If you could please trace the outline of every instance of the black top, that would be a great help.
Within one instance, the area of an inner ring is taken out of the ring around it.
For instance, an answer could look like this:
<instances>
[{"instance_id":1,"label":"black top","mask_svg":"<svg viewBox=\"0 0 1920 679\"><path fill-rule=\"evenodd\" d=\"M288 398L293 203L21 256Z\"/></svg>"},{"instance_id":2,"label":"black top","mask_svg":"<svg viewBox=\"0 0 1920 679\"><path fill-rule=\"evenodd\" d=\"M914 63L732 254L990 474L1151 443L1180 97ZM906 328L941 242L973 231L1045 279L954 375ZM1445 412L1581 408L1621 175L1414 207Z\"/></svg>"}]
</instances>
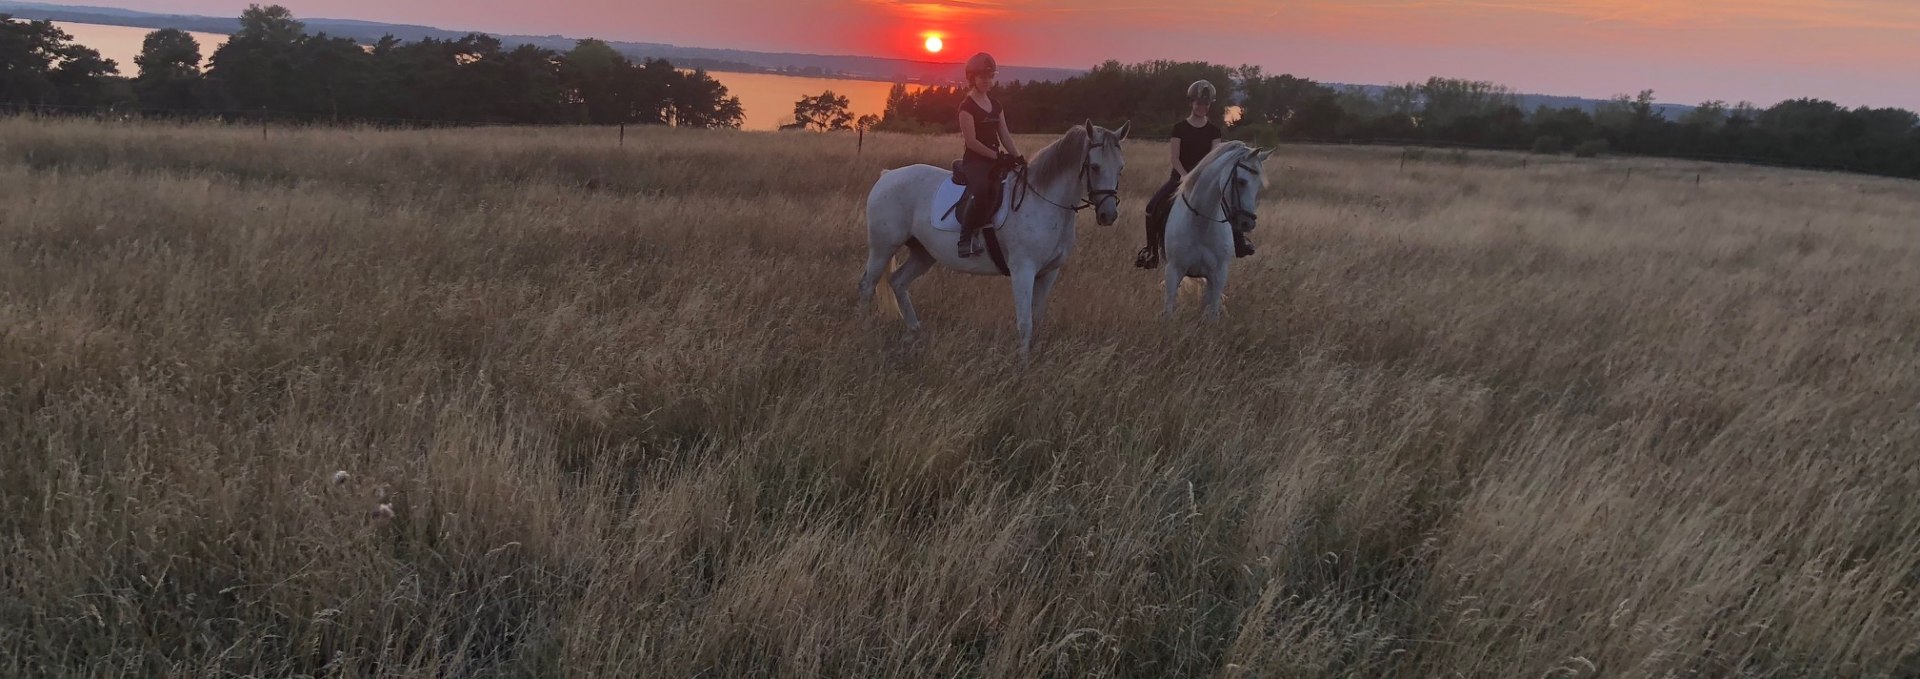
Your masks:
<instances>
[{"instance_id":1,"label":"black top","mask_svg":"<svg viewBox=\"0 0 1920 679\"><path fill-rule=\"evenodd\" d=\"M975 129L964 133L971 133L980 143L997 152L1001 150L999 135L1001 123L1002 107L990 94L987 98L992 108L991 112L980 107L971 95L963 97L960 110L972 115ZM967 155L993 161L993 157L982 156L968 146L966 150Z\"/></svg>"},{"instance_id":2,"label":"black top","mask_svg":"<svg viewBox=\"0 0 1920 679\"><path fill-rule=\"evenodd\" d=\"M1217 126L1210 122L1201 127L1195 127L1184 119L1175 124L1171 136L1180 140L1180 155L1179 160L1184 170L1190 172L1211 150L1214 141L1222 138L1222 132Z\"/></svg>"}]
</instances>

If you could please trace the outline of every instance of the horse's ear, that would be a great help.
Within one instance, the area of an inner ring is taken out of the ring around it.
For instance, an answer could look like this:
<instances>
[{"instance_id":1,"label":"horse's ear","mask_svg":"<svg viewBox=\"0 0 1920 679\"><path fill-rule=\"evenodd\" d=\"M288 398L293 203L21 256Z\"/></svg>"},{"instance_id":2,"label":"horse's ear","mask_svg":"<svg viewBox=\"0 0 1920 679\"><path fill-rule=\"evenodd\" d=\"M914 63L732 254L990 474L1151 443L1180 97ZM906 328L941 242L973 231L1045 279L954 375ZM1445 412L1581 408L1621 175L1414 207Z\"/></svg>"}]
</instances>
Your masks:
<instances>
[{"instance_id":1,"label":"horse's ear","mask_svg":"<svg viewBox=\"0 0 1920 679\"><path fill-rule=\"evenodd\" d=\"M1094 139L1093 125L1090 119L1087 119L1083 126L1088 140L1090 141Z\"/></svg>"},{"instance_id":2,"label":"horse's ear","mask_svg":"<svg viewBox=\"0 0 1920 679\"><path fill-rule=\"evenodd\" d=\"M1116 132L1116 140L1124 141L1128 135L1130 127L1130 120L1123 123L1123 124Z\"/></svg>"},{"instance_id":3,"label":"horse's ear","mask_svg":"<svg viewBox=\"0 0 1920 679\"><path fill-rule=\"evenodd\" d=\"M1263 163L1277 150L1277 147L1270 147L1257 151L1258 162Z\"/></svg>"}]
</instances>

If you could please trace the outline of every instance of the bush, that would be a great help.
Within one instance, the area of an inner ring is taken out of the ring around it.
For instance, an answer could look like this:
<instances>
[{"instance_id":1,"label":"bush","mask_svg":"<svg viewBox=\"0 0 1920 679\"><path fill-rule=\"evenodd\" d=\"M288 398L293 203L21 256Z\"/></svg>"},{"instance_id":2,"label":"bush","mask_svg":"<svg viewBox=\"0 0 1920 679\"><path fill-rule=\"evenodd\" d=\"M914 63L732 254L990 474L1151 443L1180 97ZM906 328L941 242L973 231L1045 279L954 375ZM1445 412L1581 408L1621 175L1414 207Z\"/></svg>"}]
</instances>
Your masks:
<instances>
[{"instance_id":1,"label":"bush","mask_svg":"<svg viewBox=\"0 0 1920 679\"><path fill-rule=\"evenodd\" d=\"M940 125L912 120L901 117L885 119L874 125L871 129L877 132L889 132L911 134L923 134L930 135L948 133Z\"/></svg>"},{"instance_id":2,"label":"bush","mask_svg":"<svg viewBox=\"0 0 1920 679\"><path fill-rule=\"evenodd\" d=\"M1532 153L1547 155L1559 155L1564 149L1564 140L1558 136L1540 136L1535 139L1532 146Z\"/></svg>"},{"instance_id":3,"label":"bush","mask_svg":"<svg viewBox=\"0 0 1920 679\"><path fill-rule=\"evenodd\" d=\"M1264 124L1245 124L1233 126L1225 135L1228 139L1241 141L1253 146L1262 147L1276 146L1281 138L1278 128L1272 125Z\"/></svg>"},{"instance_id":4,"label":"bush","mask_svg":"<svg viewBox=\"0 0 1920 679\"><path fill-rule=\"evenodd\" d=\"M1593 158L1610 151L1610 145L1605 139L1595 139L1583 143L1577 146L1574 150L1575 156L1579 158Z\"/></svg>"}]
</instances>

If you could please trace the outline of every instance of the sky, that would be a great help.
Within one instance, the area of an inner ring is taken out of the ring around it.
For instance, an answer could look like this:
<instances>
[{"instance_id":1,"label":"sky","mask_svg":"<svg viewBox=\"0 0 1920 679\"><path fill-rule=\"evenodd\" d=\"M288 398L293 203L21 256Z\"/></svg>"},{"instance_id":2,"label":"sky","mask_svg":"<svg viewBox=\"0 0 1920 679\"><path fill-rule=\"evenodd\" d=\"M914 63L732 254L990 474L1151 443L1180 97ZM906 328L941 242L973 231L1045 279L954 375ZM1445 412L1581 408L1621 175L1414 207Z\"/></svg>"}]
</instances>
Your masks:
<instances>
[{"instance_id":1,"label":"sky","mask_svg":"<svg viewBox=\"0 0 1920 679\"><path fill-rule=\"evenodd\" d=\"M1088 68L1110 58L1127 62L1167 59L1262 65L1268 73L1289 73L1325 82L1385 84L1440 76L1492 81L1527 93L1603 97L1651 88L1663 103L1694 104L1707 100L1750 101L1764 107L1788 98L1817 97L1852 106L1920 108L1920 0L728 0L277 0L300 16L412 23L452 29L671 43L676 45L958 61L977 51L991 51L1002 64ZM121 0L108 3L136 10L236 16L245 3L225 0ZM943 37L945 52L931 56L923 45L928 33Z\"/></svg>"}]
</instances>

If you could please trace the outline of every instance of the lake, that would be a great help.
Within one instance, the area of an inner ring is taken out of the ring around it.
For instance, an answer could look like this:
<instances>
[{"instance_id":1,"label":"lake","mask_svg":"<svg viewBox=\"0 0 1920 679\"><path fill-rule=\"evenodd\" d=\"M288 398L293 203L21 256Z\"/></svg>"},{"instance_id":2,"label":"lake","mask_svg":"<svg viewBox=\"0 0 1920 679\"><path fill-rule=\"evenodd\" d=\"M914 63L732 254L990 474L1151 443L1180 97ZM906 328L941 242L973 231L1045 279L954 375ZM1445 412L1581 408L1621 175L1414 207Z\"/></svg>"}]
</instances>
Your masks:
<instances>
[{"instance_id":1,"label":"lake","mask_svg":"<svg viewBox=\"0 0 1920 679\"><path fill-rule=\"evenodd\" d=\"M854 116L883 113L892 83L872 81L800 77L766 73L710 72L710 76L727 87L730 93L740 99L745 114L744 129L772 130L792 121L793 106L803 96L818 95L828 90L847 97ZM139 73L134 60L141 50L145 36L154 29L62 22L54 22L60 29L72 35L77 43L99 51L105 58L115 60L122 76L133 77ZM216 48L225 42L228 36L194 31L193 36L200 44L203 66ZM918 91L921 85L909 84L910 91Z\"/></svg>"},{"instance_id":2,"label":"lake","mask_svg":"<svg viewBox=\"0 0 1920 679\"><path fill-rule=\"evenodd\" d=\"M883 113L892 83L874 81L813 78L760 73L709 72L710 76L728 88L730 94L739 98L745 114L744 129L757 130L772 130L792 121L794 104L803 96L817 96L828 90L848 98L850 111L856 116ZM918 91L922 86L908 83L908 91Z\"/></svg>"},{"instance_id":3,"label":"lake","mask_svg":"<svg viewBox=\"0 0 1920 679\"><path fill-rule=\"evenodd\" d=\"M115 61L120 75L128 77L137 77L139 70L134 58L141 52L145 36L156 29L64 22L52 22L61 30L73 36L75 43L99 51L104 58ZM227 40L227 35L198 32L189 32L199 43L203 69L215 49Z\"/></svg>"}]
</instances>

